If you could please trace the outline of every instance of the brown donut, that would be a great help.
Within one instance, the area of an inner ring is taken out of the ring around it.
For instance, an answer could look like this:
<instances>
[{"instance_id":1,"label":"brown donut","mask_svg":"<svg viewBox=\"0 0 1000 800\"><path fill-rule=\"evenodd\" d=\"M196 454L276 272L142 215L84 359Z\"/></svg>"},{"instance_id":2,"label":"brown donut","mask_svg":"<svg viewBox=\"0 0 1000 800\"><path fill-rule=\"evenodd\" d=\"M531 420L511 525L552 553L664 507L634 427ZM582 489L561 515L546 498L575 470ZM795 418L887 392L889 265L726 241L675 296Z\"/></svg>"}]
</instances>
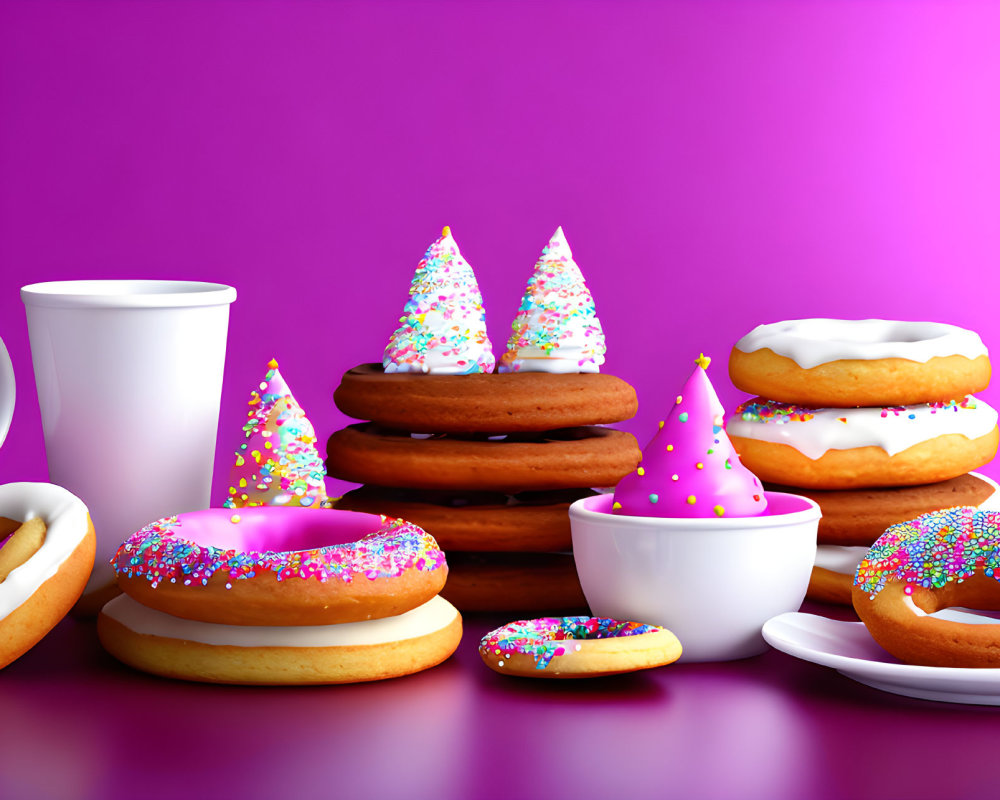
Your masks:
<instances>
[{"instance_id":1,"label":"brown donut","mask_svg":"<svg viewBox=\"0 0 1000 800\"><path fill-rule=\"evenodd\" d=\"M388 428L420 433L502 432L506 433L544 431L559 428L620 422L632 418L637 410L636 392L628 383L612 375L598 373L568 374L525 372L460 375L427 375L419 373L384 373L379 364L364 364L346 372L334 395L334 401L342 412L357 419L374 421Z\"/></svg>"},{"instance_id":2,"label":"brown donut","mask_svg":"<svg viewBox=\"0 0 1000 800\"><path fill-rule=\"evenodd\" d=\"M852 602L852 586L853 576L820 567L814 565L808 586L806 598L810 600L825 603L850 606Z\"/></svg>"},{"instance_id":3,"label":"brown donut","mask_svg":"<svg viewBox=\"0 0 1000 800\"><path fill-rule=\"evenodd\" d=\"M568 515L569 504L574 500L593 493L589 490L571 490L548 493L524 493L514 496L492 493L473 493L463 497L448 493L438 497L428 492L365 486L348 492L336 502L336 508L380 514L402 518L414 523L432 535L443 550L507 552L550 552L571 549L571 533Z\"/></svg>"},{"instance_id":4,"label":"brown donut","mask_svg":"<svg viewBox=\"0 0 1000 800\"><path fill-rule=\"evenodd\" d=\"M443 435L423 439L383 429L371 423L348 427L333 434L327 443L327 472L332 477L353 482L395 487L503 492L513 494L521 491L612 486L638 466L641 450L632 434L604 427L576 427L535 434L516 434L501 441L465 439Z\"/></svg>"},{"instance_id":5,"label":"brown donut","mask_svg":"<svg viewBox=\"0 0 1000 800\"><path fill-rule=\"evenodd\" d=\"M942 482L918 486L845 490L832 490L805 489L776 484L765 483L765 490L797 494L810 498L820 506L823 515L819 523L818 544L869 546L891 525L911 519L930 511L959 506L979 506L994 493L994 484L974 474L965 474ZM849 580L845 587L845 595L849 603Z\"/></svg>"},{"instance_id":6,"label":"brown donut","mask_svg":"<svg viewBox=\"0 0 1000 800\"><path fill-rule=\"evenodd\" d=\"M475 553L452 553L448 554L449 578L441 594L463 612L522 612L551 614L586 612L587 604L576 571L572 554L552 553L541 554Z\"/></svg>"}]
</instances>

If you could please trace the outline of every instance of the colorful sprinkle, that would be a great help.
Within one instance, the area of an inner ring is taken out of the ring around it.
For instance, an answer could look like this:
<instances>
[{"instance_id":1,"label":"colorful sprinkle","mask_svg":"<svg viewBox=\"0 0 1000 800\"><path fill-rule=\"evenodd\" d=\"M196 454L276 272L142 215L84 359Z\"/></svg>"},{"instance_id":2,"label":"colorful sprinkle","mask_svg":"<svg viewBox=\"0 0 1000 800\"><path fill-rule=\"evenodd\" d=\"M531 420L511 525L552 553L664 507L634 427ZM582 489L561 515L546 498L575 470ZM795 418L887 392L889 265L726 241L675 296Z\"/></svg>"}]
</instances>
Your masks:
<instances>
[{"instance_id":1,"label":"colorful sprinkle","mask_svg":"<svg viewBox=\"0 0 1000 800\"><path fill-rule=\"evenodd\" d=\"M922 515L916 519L890 526L872 546L857 568L854 584L873 596L882 590L890 579L904 580L909 585L937 589L951 582L960 582L978 572L1000 579L1000 511L981 511L971 507L957 507Z\"/></svg>"}]
</instances>

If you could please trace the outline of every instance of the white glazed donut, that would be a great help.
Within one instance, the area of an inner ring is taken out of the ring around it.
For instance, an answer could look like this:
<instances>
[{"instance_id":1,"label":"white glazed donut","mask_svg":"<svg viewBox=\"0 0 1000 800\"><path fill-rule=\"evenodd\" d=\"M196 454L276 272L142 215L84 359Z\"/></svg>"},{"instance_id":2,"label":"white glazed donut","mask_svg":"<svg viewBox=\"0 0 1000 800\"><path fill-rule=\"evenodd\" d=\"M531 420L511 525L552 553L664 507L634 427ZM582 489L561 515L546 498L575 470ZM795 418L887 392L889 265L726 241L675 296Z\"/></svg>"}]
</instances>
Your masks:
<instances>
[{"instance_id":1,"label":"white glazed donut","mask_svg":"<svg viewBox=\"0 0 1000 800\"><path fill-rule=\"evenodd\" d=\"M98 619L98 633L104 647L119 660L136 668L162 676L208 682L250 684L317 684L368 681L410 674L434 666L449 657L457 647L462 633L461 617L454 607L438 595L403 614L377 619L327 625L267 626L229 625L182 619L145 606L126 595L120 595L103 607Z\"/></svg>"},{"instance_id":2,"label":"white glazed donut","mask_svg":"<svg viewBox=\"0 0 1000 800\"><path fill-rule=\"evenodd\" d=\"M744 391L788 403L840 407L902 405L949 400L983 390L990 382L990 365L987 350L977 333L944 323L876 320L803 319L760 325L737 342L730 356L730 376L735 386Z\"/></svg>"},{"instance_id":3,"label":"white glazed donut","mask_svg":"<svg viewBox=\"0 0 1000 800\"><path fill-rule=\"evenodd\" d=\"M95 535L87 508L77 497L61 487L50 484L21 482L0 486L0 516L22 522L40 517L45 524L45 534L40 546L24 561L10 571L6 578L0 577L0 669L15 660L42 639L65 615L81 595L94 563ZM12 545L16 531L7 543Z\"/></svg>"},{"instance_id":4,"label":"white glazed donut","mask_svg":"<svg viewBox=\"0 0 1000 800\"><path fill-rule=\"evenodd\" d=\"M757 398L740 405L726 423L727 431L745 466L764 481L805 488L836 489L927 484L957 477L990 461L997 451L997 412L983 401L969 396L960 401L885 408L807 408Z\"/></svg>"}]
</instances>

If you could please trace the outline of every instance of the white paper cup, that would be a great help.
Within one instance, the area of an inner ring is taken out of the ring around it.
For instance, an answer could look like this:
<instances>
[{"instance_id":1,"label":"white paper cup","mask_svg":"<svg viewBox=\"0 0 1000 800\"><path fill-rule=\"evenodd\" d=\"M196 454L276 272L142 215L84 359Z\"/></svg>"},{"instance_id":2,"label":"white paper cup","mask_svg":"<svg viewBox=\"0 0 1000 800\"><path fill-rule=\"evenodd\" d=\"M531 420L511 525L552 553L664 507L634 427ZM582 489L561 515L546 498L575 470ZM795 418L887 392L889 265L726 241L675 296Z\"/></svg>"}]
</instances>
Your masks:
<instances>
[{"instance_id":1,"label":"white paper cup","mask_svg":"<svg viewBox=\"0 0 1000 800\"><path fill-rule=\"evenodd\" d=\"M51 481L78 495L89 507L97 535L96 566L81 600L109 593L114 577L108 561L125 538L156 518L209 507L230 306L237 296L234 288L220 284L185 281L137 280L90 280L38 283L22 287Z\"/></svg>"}]
</instances>

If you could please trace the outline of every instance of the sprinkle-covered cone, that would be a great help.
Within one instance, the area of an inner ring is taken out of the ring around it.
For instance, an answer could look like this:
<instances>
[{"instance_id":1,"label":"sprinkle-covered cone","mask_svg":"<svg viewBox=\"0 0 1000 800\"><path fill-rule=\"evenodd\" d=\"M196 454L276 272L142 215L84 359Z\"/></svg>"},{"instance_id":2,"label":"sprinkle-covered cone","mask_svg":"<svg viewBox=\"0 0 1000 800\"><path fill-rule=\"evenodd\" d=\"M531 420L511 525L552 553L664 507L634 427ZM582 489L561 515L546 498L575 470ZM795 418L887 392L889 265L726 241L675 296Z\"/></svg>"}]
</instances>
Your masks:
<instances>
[{"instance_id":1,"label":"sprinkle-covered cone","mask_svg":"<svg viewBox=\"0 0 1000 800\"><path fill-rule=\"evenodd\" d=\"M463 257L447 225L441 235L428 249L417 267L410 289L410 298L405 306L400 326L392 335L383 357L384 372L416 372L446 374L487 373L494 371L495 359L486 331L482 297L472 268Z\"/></svg>"},{"instance_id":2,"label":"sprinkle-covered cone","mask_svg":"<svg viewBox=\"0 0 1000 800\"><path fill-rule=\"evenodd\" d=\"M278 363L272 359L268 364L268 371L258 390L251 391L247 424L243 426L244 440L235 451L235 462L230 475L229 495L224 505L228 508L271 505L318 507L328 504L324 483L325 469L315 446L316 438L314 428L293 396L278 370Z\"/></svg>"},{"instance_id":3,"label":"sprinkle-covered cone","mask_svg":"<svg viewBox=\"0 0 1000 800\"><path fill-rule=\"evenodd\" d=\"M500 372L529 371L558 372L598 372L606 350L603 330L596 315L594 302L560 226L543 251L527 284L520 307L512 323L512 333L499 367Z\"/></svg>"}]
</instances>

